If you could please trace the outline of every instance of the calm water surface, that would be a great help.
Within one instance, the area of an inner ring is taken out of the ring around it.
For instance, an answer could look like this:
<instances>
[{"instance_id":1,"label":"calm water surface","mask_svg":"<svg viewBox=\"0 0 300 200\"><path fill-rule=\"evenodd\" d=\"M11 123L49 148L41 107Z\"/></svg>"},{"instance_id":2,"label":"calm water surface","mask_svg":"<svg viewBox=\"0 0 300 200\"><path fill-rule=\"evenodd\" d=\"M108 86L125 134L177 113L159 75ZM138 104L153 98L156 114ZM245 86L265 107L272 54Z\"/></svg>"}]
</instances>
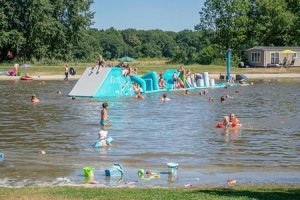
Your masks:
<instances>
[{"instance_id":1,"label":"calm water surface","mask_svg":"<svg viewBox=\"0 0 300 200\"><path fill-rule=\"evenodd\" d=\"M165 103L158 102L161 94L147 94L144 101L136 101L132 97L103 99L80 99L72 100L66 96L77 82L47 81L45 85L40 81L25 82L17 81L0 81L0 95L0 152L5 153L5 160L0 163L0 186L8 186L17 187L37 185L74 185L83 184L87 181L83 176L82 168L88 166L94 166L95 181L107 186L123 185L137 181L134 185L139 186L182 186L189 183L196 185L224 185L227 179L234 178L240 183L252 182L257 183L279 182L284 183L300 183L300 150L299 146L300 132L300 80L273 80L272 85L267 81L257 81L253 86L210 89L208 96L199 96L198 91L192 91L190 95L183 95L183 91L168 94L172 101ZM113 126L109 131L109 135L115 139L114 146L108 148L96 149L91 146L98 139L100 110L103 101L108 101L110 105L108 115ZM243 126L236 132L226 133L222 130L215 128L216 123L222 120L223 116L231 112L236 112ZM147 181L140 179L137 175L137 170L141 168L151 170L159 173L167 171L167 162L175 162L179 164L179 169L177 175L161 174L160 178ZM122 163L125 173L123 179L104 177L104 170L114 163ZM40 98L41 102L37 104L30 103L31 94L35 94ZM228 101L222 105L218 100L223 95L231 95ZM212 103L208 102L209 95L217 99ZM38 155L41 150L45 151L47 155ZM57 90L62 91L62 95L56 95ZM241 93L234 93L238 89Z\"/></svg>"}]
</instances>

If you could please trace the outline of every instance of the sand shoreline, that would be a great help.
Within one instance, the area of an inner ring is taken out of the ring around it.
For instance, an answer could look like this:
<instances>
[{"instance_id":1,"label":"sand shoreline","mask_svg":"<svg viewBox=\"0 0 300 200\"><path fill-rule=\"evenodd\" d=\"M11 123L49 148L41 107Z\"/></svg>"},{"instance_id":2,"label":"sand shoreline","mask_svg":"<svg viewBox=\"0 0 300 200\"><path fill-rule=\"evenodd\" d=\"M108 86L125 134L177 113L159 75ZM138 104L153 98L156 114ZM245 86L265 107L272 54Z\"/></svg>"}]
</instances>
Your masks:
<instances>
[{"instance_id":1,"label":"sand shoreline","mask_svg":"<svg viewBox=\"0 0 300 200\"><path fill-rule=\"evenodd\" d=\"M286 79L300 78L300 74L298 73L286 73L282 74L243 74L245 75L250 79L269 79L288 78ZM38 76L35 75L31 76L33 79L34 80L42 80L40 81L49 80L64 80L64 75L42 75ZM3 80L20 80L20 76L0 76L0 81ZM69 80L77 80L79 79L81 75L76 75L72 76L69 76ZM219 75L221 74L209 74L210 78L219 79ZM235 76L235 74L233 74L231 75Z\"/></svg>"}]
</instances>

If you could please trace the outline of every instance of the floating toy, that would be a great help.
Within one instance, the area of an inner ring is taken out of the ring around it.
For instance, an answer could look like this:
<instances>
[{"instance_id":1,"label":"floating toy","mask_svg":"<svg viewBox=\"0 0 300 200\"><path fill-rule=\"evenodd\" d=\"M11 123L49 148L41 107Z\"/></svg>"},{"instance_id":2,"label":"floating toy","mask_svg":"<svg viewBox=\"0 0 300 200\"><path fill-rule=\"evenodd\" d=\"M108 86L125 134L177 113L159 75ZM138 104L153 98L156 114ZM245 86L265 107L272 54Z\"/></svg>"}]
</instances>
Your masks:
<instances>
[{"instance_id":1,"label":"floating toy","mask_svg":"<svg viewBox=\"0 0 300 200\"><path fill-rule=\"evenodd\" d=\"M3 162L4 160L4 154L2 153L0 153L0 162Z\"/></svg>"},{"instance_id":2,"label":"floating toy","mask_svg":"<svg viewBox=\"0 0 300 200\"><path fill-rule=\"evenodd\" d=\"M185 187L190 187L194 186L190 183L185 185L183 186Z\"/></svg>"},{"instance_id":3,"label":"floating toy","mask_svg":"<svg viewBox=\"0 0 300 200\"><path fill-rule=\"evenodd\" d=\"M109 147L114 140L113 138L109 137L104 141L106 141L106 145L109 145ZM102 146L104 145L100 142L98 141L96 142L92 145L96 148L104 147Z\"/></svg>"},{"instance_id":4,"label":"floating toy","mask_svg":"<svg viewBox=\"0 0 300 200\"><path fill-rule=\"evenodd\" d=\"M94 176L94 171L93 173L94 168L92 167L86 167L84 168L83 169L84 175L85 177L89 177L90 178Z\"/></svg>"},{"instance_id":5,"label":"floating toy","mask_svg":"<svg viewBox=\"0 0 300 200\"><path fill-rule=\"evenodd\" d=\"M123 168L121 164L115 164L110 168L105 170L105 176L123 176Z\"/></svg>"},{"instance_id":6,"label":"floating toy","mask_svg":"<svg viewBox=\"0 0 300 200\"><path fill-rule=\"evenodd\" d=\"M178 163L167 163L168 168L168 172L171 174L176 174L178 169Z\"/></svg>"},{"instance_id":7,"label":"floating toy","mask_svg":"<svg viewBox=\"0 0 300 200\"><path fill-rule=\"evenodd\" d=\"M216 128L225 128L225 126L221 123L217 123Z\"/></svg>"},{"instance_id":8,"label":"floating toy","mask_svg":"<svg viewBox=\"0 0 300 200\"><path fill-rule=\"evenodd\" d=\"M189 91L194 90L203 89L218 88L222 88L227 87L228 83L215 83L214 79L209 78L208 72L204 72L203 75L196 76L193 73L189 81L185 81L182 85L186 88L181 88L177 89L174 85L176 82L173 81L173 75L175 74L179 75L179 71L174 69L168 69L163 73L162 78L166 80L166 88L160 89L158 81L158 76L156 72L152 71L140 76L133 74L130 76L124 76L123 69L119 67L107 68L100 68L98 73L91 73L93 67L88 67L83 73L71 91L68 95L69 96L81 97L88 98L86 97L95 98L118 97L123 96L134 96L135 94L133 83L138 84L142 90L144 94L160 92L165 92L185 90L188 89ZM238 86L239 84L235 83L231 83L230 86ZM204 78L196 78L200 76Z\"/></svg>"},{"instance_id":9,"label":"floating toy","mask_svg":"<svg viewBox=\"0 0 300 200\"><path fill-rule=\"evenodd\" d=\"M71 75L75 75L76 73L76 69L74 67L70 67L70 70L69 71Z\"/></svg>"},{"instance_id":10,"label":"floating toy","mask_svg":"<svg viewBox=\"0 0 300 200\"><path fill-rule=\"evenodd\" d=\"M138 171L138 175L141 176L143 176L145 174L145 170L143 169L139 169Z\"/></svg>"}]
</instances>

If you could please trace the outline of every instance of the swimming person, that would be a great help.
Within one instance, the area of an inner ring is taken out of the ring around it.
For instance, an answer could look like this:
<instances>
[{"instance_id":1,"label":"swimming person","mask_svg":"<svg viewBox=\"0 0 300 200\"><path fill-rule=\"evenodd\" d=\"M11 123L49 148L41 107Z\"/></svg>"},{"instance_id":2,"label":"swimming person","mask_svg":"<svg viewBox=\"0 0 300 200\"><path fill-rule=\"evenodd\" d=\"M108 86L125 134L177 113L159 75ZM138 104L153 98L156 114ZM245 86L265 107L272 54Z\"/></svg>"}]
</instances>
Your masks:
<instances>
[{"instance_id":1,"label":"swimming person","mask_svg":"<svg viewBox=\"0 0 300 200\"><path fill-rule=\"evenodd\" d=\"M103 143L102 142L106 140L107 136L108 133L107 128L111 126L111 124L109 124L107 120L108 106L109 106L107 102L104 102L102 105L101 115L100 124L99 141L99 142Z\"/></svg>"},{"instance_id":2,"label":"swimming person","mask_svg":"<svg viewBox=\"0 0 300 200\"><path fill-rule=\"evenodd\" d=\"M160 100L162 102L166 102L171 100L168 98L166 93L165 92Z\"/></svg>"},{"instance_id":3,"label":"swimming person","mask_svg":"<svg viewBox=\"0 0 300 200\"><path fill-rule=\"evenodd\" d=\"M220 101L222 103L226 101L226 97L225 96L221 96Z\"/></svg>"},{"instance_id":4,"label":"swimming person","mask_svg":"<svg viewBox=\"0 0 300 200\"><path fill-rule=\"evenodd\" d=\"M31 100L32 103L37 103L41 101L35 96L37 95L32 95Z\"/></svg>"},{"instance_id":5,"label":"swimming person","mask_svg":"<svg viewBox=\"0 0 300 200\"><path fill-rule=\"evenodd\" d=\"M239 118L237 118L235 113L230 113L229 117L230 119L229 123L230 123L232 127L235 127L240 125L240 123L238 119Z\"/></svg>"},{"instance_id":6,"label":"swimming person","mask_svg":"<svg viewBox=\"0 0 300 200\"><path fill-rule=\"evenodd\" d=\"M230 117L228 116L224 116L223 121L224 128L225 127L229 127L230 125Z\"/></svg>"},{"instance_id":7,"label":"swimming person","mask_svg":"<svg viewBox=\"0 0 300 200\"><path fill-rule=\"evenodd\" d=\"M139 92L136 94L135 93L134 99L139 100L144 100L144 96Z\"/></svg>"}]
</instances>

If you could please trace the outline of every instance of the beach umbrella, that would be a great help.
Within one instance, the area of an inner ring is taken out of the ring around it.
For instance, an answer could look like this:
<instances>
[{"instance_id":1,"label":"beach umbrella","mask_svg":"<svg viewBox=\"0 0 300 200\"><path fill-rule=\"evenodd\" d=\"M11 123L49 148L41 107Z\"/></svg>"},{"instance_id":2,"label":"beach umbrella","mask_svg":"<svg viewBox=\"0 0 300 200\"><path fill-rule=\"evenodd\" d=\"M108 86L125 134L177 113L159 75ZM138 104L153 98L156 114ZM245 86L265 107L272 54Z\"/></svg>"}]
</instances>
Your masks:
<instances>
[{"instance_id":1,"label":"beach umbrella","mask_svg":"<svg viewBox=\"0 0 300 200\"><path fill-rule=\"evenodd\" d=\"M282 52L280 53L287 54L293 54L297 52L292 51L287 49L287 50L280 51Z\"/></svg>"},{"instance_id":2,"label":"beach umbrella","mask_svg":"<svg viewBox=\"0 0 300 200\"><path fill-rule=\"evenodd\" d=\"M120 62L132 62L136 60L130 57L126 56L119 59Z\"/></svg>"},{"instance_id":3,"label":"beach umbrella","mask_svg":"<svg viewBox=\"0 0 300 200\"><path fill-rule=\"evenodd\" d=\"M287 56L286 55L287 59L288 61L289 54L292 54L297 53L291 50L287 49L280 52L283 54L286 54Z\"/></svg>"}]
</instances>

